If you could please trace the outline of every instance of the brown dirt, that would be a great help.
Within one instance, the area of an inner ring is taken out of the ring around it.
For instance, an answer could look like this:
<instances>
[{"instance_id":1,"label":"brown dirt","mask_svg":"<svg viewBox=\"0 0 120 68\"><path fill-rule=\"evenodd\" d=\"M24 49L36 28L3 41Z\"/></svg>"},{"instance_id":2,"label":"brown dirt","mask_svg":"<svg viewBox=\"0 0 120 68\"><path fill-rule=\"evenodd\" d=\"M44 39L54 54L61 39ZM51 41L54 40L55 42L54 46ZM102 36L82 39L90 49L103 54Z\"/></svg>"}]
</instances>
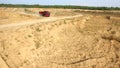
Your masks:
<instances>
[{"instance_id":1,"label":"brown dirt","mask_svg":"<svg viewBox=\"0 0 120 68\"><path fill-rule=\"evenodd\" d=\"M120 17L112 14L102 15L98 13L92 14L88 12L87 13L87 14L75 12L67 9L66 10L60 9L48 9L51 11L56 11L60 12L64 11L65 13L68 12L72 12L68 13L68 17L70 17L72 13L77 14L84 15L77 17L69 18L60 19L52 21L40 23L36 23L28 25L16 26L17 27L12 26L8 28L9 27L0 28L0 68L120 68ZM19 11L24 12L23 8L18 9L16 7L15 10L8 13L2 13L6 15L0 16L2 17L6 16L7 17L14 17L14 20L9 19L3 20L8 22L4 22L0 20L2 23L0 26L10 23L14 24L14 22L15 18L17 22L24 21L26 21L20 16L19 15ZM27 20L45 20L42 17L38 18L38 16L33 16L33 14L31 13L25 13L30 15L30 19ZM52 18L57 18L66 17L66 15L65 15L60 16L52 15ZM14 8L0 8L0 9L4 9L0 11L7 11ZM15 16L19 16L17 18L13 16L9 15L9 13L12 14L11 12L15 12L16 11ZM31 10L33 13L32 8L28 10ZM28 17L24 16L22 17L26 18ZM34 10L36 9L38 8L34 8ZM40 10L44 10L46 9L42 9ZM58 15L60 15L59 12ZM33 11L36 12L38 11Z\"/></svg>"}]
</instances>

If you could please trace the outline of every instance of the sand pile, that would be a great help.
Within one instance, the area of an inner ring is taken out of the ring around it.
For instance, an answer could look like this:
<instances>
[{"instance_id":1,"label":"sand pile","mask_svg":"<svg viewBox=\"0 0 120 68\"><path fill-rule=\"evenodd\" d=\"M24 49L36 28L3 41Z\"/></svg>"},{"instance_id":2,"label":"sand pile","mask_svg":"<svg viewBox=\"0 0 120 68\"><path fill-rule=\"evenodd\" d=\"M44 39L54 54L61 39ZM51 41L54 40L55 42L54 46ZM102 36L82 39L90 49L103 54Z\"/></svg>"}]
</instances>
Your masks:
<instances>
[{"instance_id":1,"label":"sand pile","mask_svg":"<svg viewBox=\"0 0 120 68\"><path fill-rule=\"evenodd\" d=\"M114 19L114 20L107 19L106 17L102 16L97 16L87 15L89 16L85 16L71 19L55 21L53 22L36 24L28 26L24 26L16 27L3 31L0 31L0 59L2 63L0 66L5 66L9 68L120 68L120 32L119 21Z\"/></svg>"}]
</instances>

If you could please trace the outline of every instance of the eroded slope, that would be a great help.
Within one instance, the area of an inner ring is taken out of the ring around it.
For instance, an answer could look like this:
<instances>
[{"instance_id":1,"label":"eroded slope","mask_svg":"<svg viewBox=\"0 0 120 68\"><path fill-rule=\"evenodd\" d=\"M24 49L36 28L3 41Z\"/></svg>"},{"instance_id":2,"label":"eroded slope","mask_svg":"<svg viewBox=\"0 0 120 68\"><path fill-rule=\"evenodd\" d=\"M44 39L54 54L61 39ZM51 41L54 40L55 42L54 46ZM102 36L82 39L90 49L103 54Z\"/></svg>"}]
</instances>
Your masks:
<instances>
[{"instance_id":1,"label":"eroded slope","mask_svg":"<svg viewBox=\"0 0 120 68\"><path fill-rule=\"evenodd\" d=\"M3 31L1 29L0 34L0 52L1 58L5 65L9 68L111 68L119 68L120 66L120 22L119 18L117 18L113 17L109 18L105 16L99 16L87 15L85 16L71 19L63 20L56 21L47 23L40 23L28 26L12 27L14 28L7 29Z\"/></svg>"}]
</instances>

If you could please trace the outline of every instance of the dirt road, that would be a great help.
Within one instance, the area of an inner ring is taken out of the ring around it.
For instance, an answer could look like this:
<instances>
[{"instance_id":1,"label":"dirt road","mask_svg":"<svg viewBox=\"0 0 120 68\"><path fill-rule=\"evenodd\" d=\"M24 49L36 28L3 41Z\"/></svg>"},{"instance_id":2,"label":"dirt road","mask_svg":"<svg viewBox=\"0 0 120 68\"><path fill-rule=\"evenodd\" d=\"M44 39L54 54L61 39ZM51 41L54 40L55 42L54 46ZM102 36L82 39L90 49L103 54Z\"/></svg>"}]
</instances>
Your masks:
<instances>
[{"instance_id":1,"label":"dirt road","mask_svg":"<svg viewBox=\"0 0 120 68\"><path fill-rule=\"evenodd\" d=\"M67 19L79 17L83 16L80 14L81 15L72 16L66 17L68 16L64 17L59 17L61 18L53 17L46 18L39 20L32 20L24 21L20 23L14 23L10 24L0 25L0 29L8 27L13 27L18 26L29 25L43 22L49 22L58 20Z\"/></svg>"}]
</instances>

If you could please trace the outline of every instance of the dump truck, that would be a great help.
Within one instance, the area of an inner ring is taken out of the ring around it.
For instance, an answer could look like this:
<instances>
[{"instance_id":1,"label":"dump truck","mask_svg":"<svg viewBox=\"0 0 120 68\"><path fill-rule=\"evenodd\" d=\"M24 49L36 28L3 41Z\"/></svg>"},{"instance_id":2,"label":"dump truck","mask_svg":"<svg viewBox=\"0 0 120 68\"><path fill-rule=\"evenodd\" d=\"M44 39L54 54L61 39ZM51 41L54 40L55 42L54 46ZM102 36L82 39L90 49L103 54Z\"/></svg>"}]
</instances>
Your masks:
<instances>
[{"instance_id":1,"label":"dump truck","mask_svg":"<svg viewBox=\"0 0 120 68\"><path fill-rule=\"evenodd\" d=\"M48 11L39 11L39 14L45 17L50 17L50 12Z\"/></svg>"}]
</instances>

